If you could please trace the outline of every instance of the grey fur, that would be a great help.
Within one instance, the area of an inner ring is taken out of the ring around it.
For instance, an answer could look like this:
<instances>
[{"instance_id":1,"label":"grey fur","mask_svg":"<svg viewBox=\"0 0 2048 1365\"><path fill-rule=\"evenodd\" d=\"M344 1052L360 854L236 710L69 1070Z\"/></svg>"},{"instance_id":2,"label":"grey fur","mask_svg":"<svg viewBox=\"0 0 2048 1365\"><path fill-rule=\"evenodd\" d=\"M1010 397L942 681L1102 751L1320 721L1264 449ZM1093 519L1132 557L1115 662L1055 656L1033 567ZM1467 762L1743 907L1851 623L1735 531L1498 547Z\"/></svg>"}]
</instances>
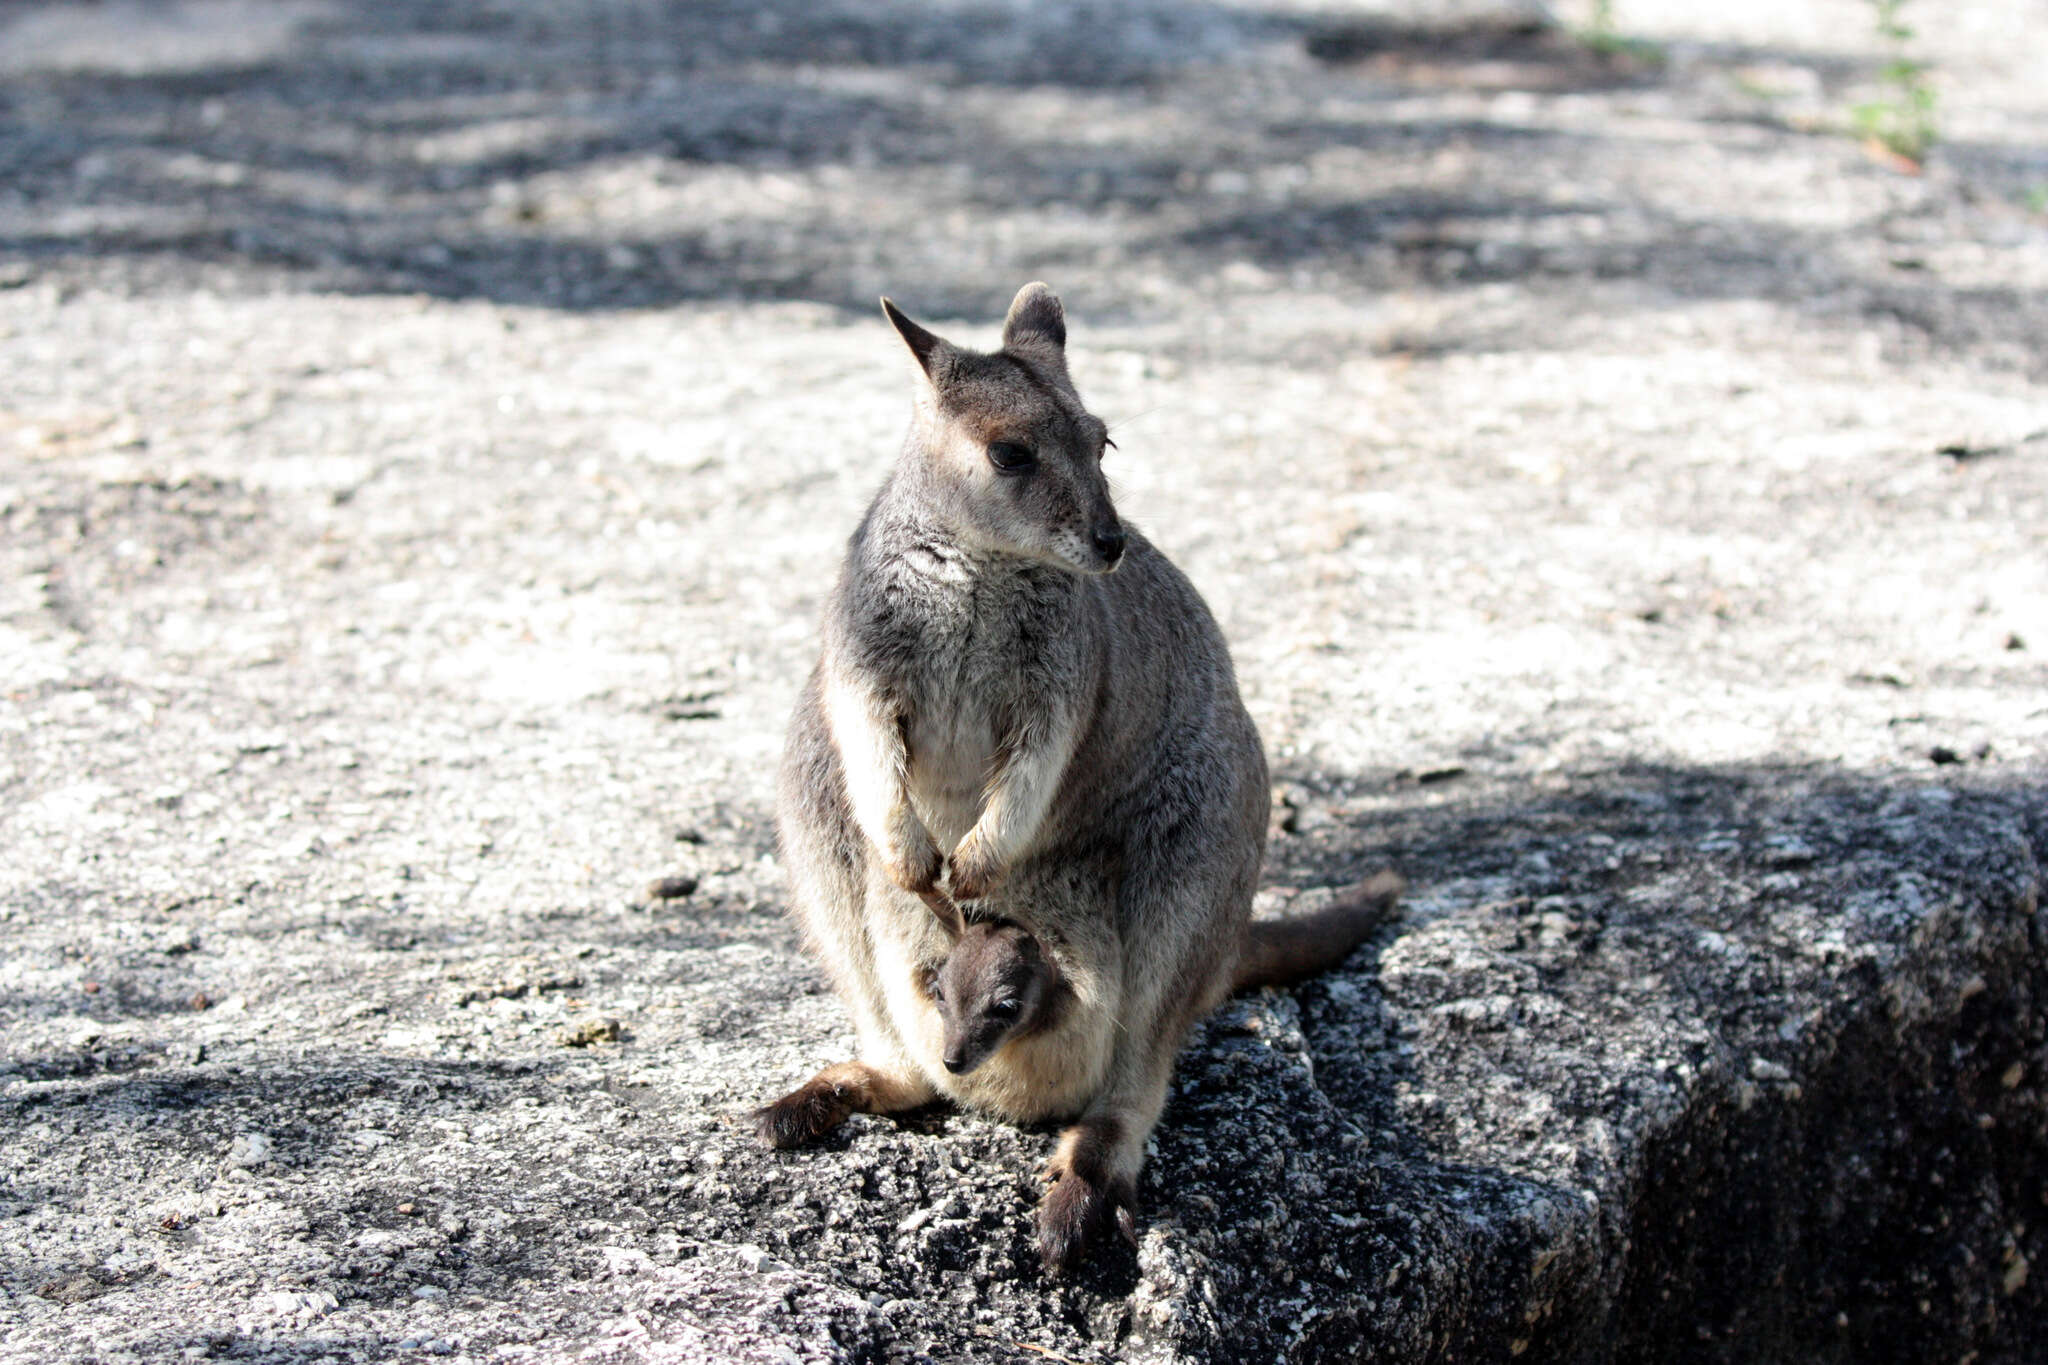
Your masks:
<instances>
[{"instance_id":1,"label":"grey fur","mask_svg":"<svg viewBox=\"0 0 2048 1365\"><path fill-rule=\"evenodd\" d=\"M1040 1248L1050 1267L1065 1266L1126 1207L1178 1052L1192 1024L1231 990L1263 853L1268 806L1267 766L1216 623L1186 577L1114 512L1099 463L1107 430L1083 405L1066 372L1064 311L1045 285L1028 285L1012 305L1000 351L983 355L943 342L884 304L918 364L916 416L899 460L853 536L825 616L822 655L790 723L779 792L780 835L797 915L853 1014L861 1055L759 1113L763 1138L782 1146L810 1139L854 1109L903 1109L939 1096L1021 1120L1071 1118L1039 1216ZM940 876L970 917L1023 925L1057 964L1069 997L1047 1028L1014 1040L964 1076L946 1070L939 1016L923 986L945 962L957 931L932 911ZM1001 474L986 453L995 441L1028 444L1039 464L1028 477Z\"/></svg>"}]
</instances>

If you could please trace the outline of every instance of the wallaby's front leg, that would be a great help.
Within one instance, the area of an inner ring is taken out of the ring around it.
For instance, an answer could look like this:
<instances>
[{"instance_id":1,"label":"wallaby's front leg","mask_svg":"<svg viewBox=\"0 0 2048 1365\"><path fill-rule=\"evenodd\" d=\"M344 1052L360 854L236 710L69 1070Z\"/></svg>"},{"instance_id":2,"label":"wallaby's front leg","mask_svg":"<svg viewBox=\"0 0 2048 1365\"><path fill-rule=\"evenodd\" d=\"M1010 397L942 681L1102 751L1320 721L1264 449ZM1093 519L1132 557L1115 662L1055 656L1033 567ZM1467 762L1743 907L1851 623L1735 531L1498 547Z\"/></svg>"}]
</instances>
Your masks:
<instances>
[{"instance_id":1,"label":"wallaby's front leg","mask_svg":"<svg viewBox=\"0 0 2048 1365\"><path fill-rule=\"evenodd\" d=\"M1032 846L1050 809L1079 738L1079 728L1072 714L1062 711L1031 718L1019 726L997 759L997 768L990 781L980 817L949 858L949 888L955 900L973 900L987 895L1008 873L1015 860Z\"/></svg>"},{"instance_id":2,"label":"wallaby's front leg","mask_svg":"<svg viewBox=\"0 0 2048 1365\"><path fill-rule=\"evenodd\" d=\"M785 1150L817 1139L856 1112L880 1114L902 1112L930 1102L937 1093L922 1079L854 1061L828 1066L796 1090L753 1113L752 1118L757 1136L769 1146Z\"/></svg>"},{"instance_id":3,"label":"wallaby's front leg","mask_svg":"<svg viewBox=\"0 0 2048 1365\"><path fill-rule=\"evenodd\" d=\"M900 717L880 699L851 684L838 683L827 688L827 722L841 760L848 800L857 826L880 853L885 873L901 888L921 896L933 890L944 867L943 855L911 805L906 785L908 758Z\"/></svg>"}]
</instances>

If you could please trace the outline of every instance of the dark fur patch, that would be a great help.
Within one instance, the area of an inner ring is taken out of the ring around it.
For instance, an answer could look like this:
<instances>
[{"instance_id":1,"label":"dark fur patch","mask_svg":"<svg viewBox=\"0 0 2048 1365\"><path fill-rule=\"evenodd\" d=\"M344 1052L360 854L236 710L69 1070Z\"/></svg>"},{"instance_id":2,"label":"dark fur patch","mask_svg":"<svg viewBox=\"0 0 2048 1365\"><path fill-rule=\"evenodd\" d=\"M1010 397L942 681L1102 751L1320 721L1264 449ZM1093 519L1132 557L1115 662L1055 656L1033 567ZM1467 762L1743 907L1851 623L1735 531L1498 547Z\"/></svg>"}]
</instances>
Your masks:
<instances>
[{"instance_id":1,"label":"dark fur patch","mask_svg":"<svg viewBox=\"0 0 2048 1365\"><path fill-rule=\"evenodd\" d=\"M996 353L994 358L1008 363L1024 381L1029 386L1038 392L1063 413L1069 413L1071 406L1076 406L1067 392L1059 385L1042 374L1024 358L1014 353L1005 351Z\"/></svg>"},{"instance_id":2,"label":"dark fur patch","mask_svg":"<svg viewBox=\"0 0 2048 1365\"><path fill-rule=\"evenodd\" d=\"M1059 1273L1069 1268L1078 1260L1097 1225L1102 1221L1101 1197L1098 1191L1077 1178L1067 1175L1046 1191L1037 1213L1038 1247L1042 1262L1049 1273Z\"/></svg>"}]
</instances>

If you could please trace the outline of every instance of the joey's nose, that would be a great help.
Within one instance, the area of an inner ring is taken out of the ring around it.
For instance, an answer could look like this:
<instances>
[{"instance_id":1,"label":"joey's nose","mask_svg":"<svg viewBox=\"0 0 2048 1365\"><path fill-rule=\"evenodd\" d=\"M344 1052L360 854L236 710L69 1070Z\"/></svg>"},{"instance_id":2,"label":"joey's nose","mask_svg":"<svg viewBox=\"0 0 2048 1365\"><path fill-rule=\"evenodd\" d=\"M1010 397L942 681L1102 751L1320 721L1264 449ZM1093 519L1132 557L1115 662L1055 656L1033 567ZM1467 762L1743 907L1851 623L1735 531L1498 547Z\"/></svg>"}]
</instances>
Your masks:
<instances>
[{"instance_id":1,"label":"joey's nose","mask_svg":"<svg viewBox=\"0 0 2048 1365\"><path fill-rule=\"evenodd\" d=\"M1094 529L1091 538L1095 549L1108 566L1113 566L1119 562L1124 552L1127 542L1126 532L1120 524L1113 524L1107 527Z\"/></svg>"},{"instance_id":2,"label":"joey's nose","mask_svg":"<svg viewBox=\"0 0 2048 1365\"><path fill-rule=\"evenodd\" d=\"M948 1072L954 1074L960 1074L968 1069L965 1057L957 1054L948 1054L943 1059L943 1063Z\"/></svg>"}]
</instances>

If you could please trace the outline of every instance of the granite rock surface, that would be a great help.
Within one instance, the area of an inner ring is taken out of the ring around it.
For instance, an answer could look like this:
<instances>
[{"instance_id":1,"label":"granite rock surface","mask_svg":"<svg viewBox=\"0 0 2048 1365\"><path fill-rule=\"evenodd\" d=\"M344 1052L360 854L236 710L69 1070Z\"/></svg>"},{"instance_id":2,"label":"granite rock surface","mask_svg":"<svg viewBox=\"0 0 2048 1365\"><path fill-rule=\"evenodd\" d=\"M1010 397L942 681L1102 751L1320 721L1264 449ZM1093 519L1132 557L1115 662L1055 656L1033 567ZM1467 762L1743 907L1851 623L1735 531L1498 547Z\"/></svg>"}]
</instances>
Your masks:
<instances>
[{"instance_id":1,"label":"granite rock surface","mask_svg":"<svg viewBox=\"0 0 2048 1365\"><path fill-rule=\"evenodd\" d=\"M1282 4L182 2L0 5L0 1362L1346 1360L2025 1362L2045 1333L2043 860L2048 851L2048 25L2026 6L1971 2L1917 17L1944 136L1917 174L1844 132L1888 56L1864 4L1616 5L1618 48L1500 8ZM1053 1135L945 1112L852 1123L813 1152L763 1152L737 1118L852 1046L846 1017L787 923L772 834L771 772L839 551L906 425L904 369L872 300L883 291L960 342L991 345L1004 301L1030 277L1065 296L1076 382L1116 430L1119 507L1186 569L1218 613L1276 772L1266 914L1392 864L1412 885L1400 918L1334 974L1230 1003L1189 1043L1141 1190L1140 1240L1055 1283L1036 1268L1027 1218Z\"/></svg>"}]
</instances>

